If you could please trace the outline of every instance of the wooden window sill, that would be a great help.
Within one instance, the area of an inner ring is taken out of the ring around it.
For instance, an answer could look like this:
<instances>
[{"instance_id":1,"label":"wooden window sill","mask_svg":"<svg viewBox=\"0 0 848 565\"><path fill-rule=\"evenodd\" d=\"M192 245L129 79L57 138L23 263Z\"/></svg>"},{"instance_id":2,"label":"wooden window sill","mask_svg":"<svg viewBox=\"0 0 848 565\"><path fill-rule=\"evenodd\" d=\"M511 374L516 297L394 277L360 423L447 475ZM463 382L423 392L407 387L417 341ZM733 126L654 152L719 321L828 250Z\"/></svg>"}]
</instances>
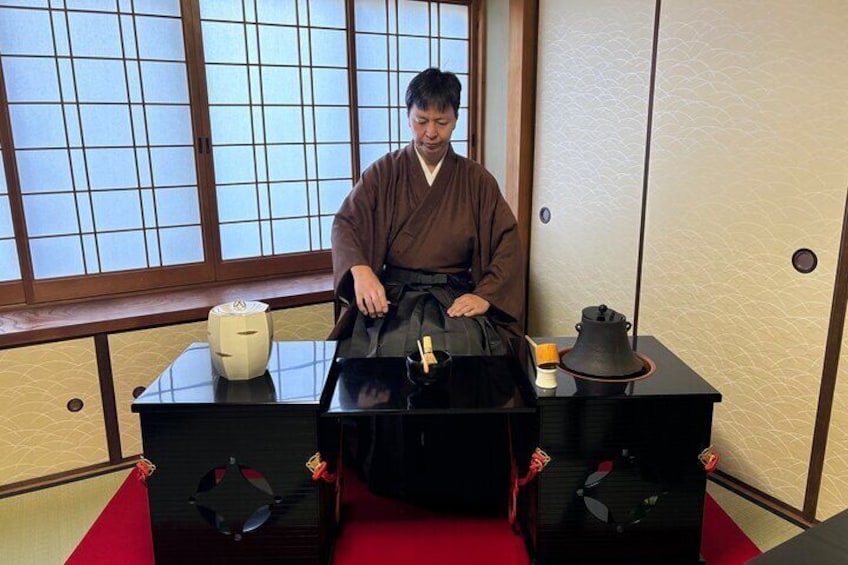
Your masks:
<instances>
[{"instance_id":1,"label":"wooden window sill","mask_svg":"<svg viewBox=\"0 0 848 565\"><path fill-rule=\"evenodd\" d=\"M238 299L263 301L275 309L330 302L333 298L332 273L319 273L244 282L229 282L222 284L175 289L135 295L109 297L81 302L12 307L0 310L0 348L84 337L102 333L110 333L205 320L210 309L216 305Z\"/></svg>"}]
</instances>

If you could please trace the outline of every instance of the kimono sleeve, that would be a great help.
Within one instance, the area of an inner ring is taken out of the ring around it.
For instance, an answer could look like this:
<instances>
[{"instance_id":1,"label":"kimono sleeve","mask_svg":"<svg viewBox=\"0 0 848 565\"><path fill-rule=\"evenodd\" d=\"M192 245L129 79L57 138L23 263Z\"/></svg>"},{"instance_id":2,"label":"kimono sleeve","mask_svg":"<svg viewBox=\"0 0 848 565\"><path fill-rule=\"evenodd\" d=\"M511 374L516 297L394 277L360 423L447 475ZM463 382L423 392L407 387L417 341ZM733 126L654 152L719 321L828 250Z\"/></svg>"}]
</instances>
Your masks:
<instances>
[{"instance_id":1,"label":"kimono sleeve","mask_svg":"<svg viewBox=\"0 0 848 565\"><path fill-rule=\"evenodd\" d=\"M479 246L481 274L477 283L474 293L487 300L497 311L488 313L495 320L512 326L523 324L525 296L525 260L515 217L499 190L495 179L487 174L482 186L479 216Z\"/></svg>"},{"instance_id":2,"label":"kimono sleeve","mask_svg":"<svg viewBox=\"0 0 848 565\"><path fill-rule=\"evenodd\" d=\"M367 169L344 200L333 221L331 239L335 296L349 302L353 300L353 282L350 268L357 265L370 265L376 269L380 266L373 266L376 246L374 231L376 203L379 176L373 169Z\"/></svg>"}]
</instances>

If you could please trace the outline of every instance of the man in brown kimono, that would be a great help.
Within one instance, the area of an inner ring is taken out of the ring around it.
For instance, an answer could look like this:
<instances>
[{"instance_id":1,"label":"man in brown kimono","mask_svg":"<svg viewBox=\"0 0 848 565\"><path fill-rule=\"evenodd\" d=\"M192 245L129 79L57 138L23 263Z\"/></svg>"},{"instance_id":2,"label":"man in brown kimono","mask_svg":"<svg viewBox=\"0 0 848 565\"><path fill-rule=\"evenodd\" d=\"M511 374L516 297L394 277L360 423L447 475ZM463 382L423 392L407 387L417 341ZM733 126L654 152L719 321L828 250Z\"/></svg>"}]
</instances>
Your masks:
<instances>
[{"instance_id":1,"label":"man in brown kimono","mask_svg":"<svg viewBox=\"0 0 848 565\"><path fill-rule=\"evenodd\" d=\"M342 357L401 356L416 350L416 340L431 334L435 349L445 349L454 354L496 354L505 352L504 338L521 334L524 303L524 263L515 217L504 200L493 176L477 163L454 153L449 142L457 123L461 86L454 74L430 68L415 76L405 94L413 140L407 147L384 156L365 170L337 213L331 234L336 297L350 306L340 318L331 338L342 340Z\"/></svg>"}]
</instances>

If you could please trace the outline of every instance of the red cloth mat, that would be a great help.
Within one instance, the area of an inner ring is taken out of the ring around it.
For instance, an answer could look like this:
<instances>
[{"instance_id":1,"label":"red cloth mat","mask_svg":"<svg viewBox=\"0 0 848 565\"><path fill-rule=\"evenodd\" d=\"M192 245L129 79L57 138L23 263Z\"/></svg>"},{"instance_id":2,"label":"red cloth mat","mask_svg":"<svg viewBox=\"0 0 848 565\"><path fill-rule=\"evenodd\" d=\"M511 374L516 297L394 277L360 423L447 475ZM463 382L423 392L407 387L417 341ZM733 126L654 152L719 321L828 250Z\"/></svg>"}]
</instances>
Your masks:
<instances>
[{"instance_id":1,"label":"red cloth mat","mask_svg":"<svg viewBox=\"0 0 848 565\"><path fill-rule=\"evenodd\" d=\"M118 562L124 565L150 565L154 563L152 538L146 485L137 470L133 469L66 562L66 565L113 565Z\"/></svg>"},{"instance_id":2,"label":"red cloth mat","mask_svg":"<svg viewBox=\"0 0 848 565\"><path fill-rule=\"evenodd\" d=\"M345 496L347 522L337 543L334 565L424 564L507 565L523 565L529 562L520 537L513 534L506 519L473 519L438 516L425 510L371 495L363 485L349 476ZM133 470L68 559L65 565L152 565L154 561L146 487ZM708 494L705 498L704 521L701 552L708 565L742 565L761 552Z\"/></svg>"},{"instance_id":3,"label":"red cloth mat","mask_svg":"<svg viewBox=\"0 0 848 565\"><path fill-rule=\"evenodd\" d=\"M759 549L732 520L716 502L707 493L705 497L701 549L702 556L708 565L741 565L761 554Z\"/></svg>"}]
</instances>

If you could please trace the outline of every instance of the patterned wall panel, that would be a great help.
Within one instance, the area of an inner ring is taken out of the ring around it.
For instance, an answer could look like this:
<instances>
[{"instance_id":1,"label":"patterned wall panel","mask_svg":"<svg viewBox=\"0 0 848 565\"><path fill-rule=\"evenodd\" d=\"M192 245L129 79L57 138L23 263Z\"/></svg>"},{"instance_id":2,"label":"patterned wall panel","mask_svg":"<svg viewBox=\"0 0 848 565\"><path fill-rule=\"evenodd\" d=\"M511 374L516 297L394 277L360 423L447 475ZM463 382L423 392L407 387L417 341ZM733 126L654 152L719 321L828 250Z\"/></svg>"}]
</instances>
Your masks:
<instances>
[{"instance_id":1,"label":"patterned wall panel","mask_svg":"<svg viewBox=\"0 0 848 565\"><path fill-rule=\"evenodd\" d=\"M132 392L136 387L149 385L191 342L206 341L206 321L109 335L109 341L123 456L127 457L140 453L142 449L138 415L131 412ZM332 327L333 307L330 303L274 311L272 315L274 323L274 339L278 341L291 340L325 340Z\"/></svg>"},{"instance_id":2,"label":"patterned wall panel","mask_svg":"<svg viewBox=\"0 0 848 565\"><path fill-rule=\"evenodd\" d=\"M8 484L109 461L95 353L92 338L64 342L0 350L0 387L4 391L0 397L0 468L3 474L0 484ZM72 398L83 401L83 408L76 412L69 411L67 405Z\"/></svg>"},{"instance_id":3,"label":"patterned wall panel","mask_svg":"<svg viewBox=\"0 0 848 565\"><path fill-rule=\"evenodd\" d=\"M722 392L725 398L715 412L714 437L725 472L799 509L803 504L848 175L848 103L848 3L833 0L816 2L736 0L692 1L670 0L662 4L649 194L640 333L654 334ZM793 270L789 257L798 248L811 247L819 256L819 269L805 276Z\"/></svg>"},{"instance_id":4,"label":"patterned wall panel","mask_svg":"<svg viewBox=\"0 0 848 565\"><path fill-rule=\"evenodd\" d=\"M843 336L837 384L828 437L826 456L816 518L820 520L824 520L848 508L848 323L842 333Z\"/></svg>"},{"instance_id":5,"label":"patterned wall panel","mask_svg":"<svg viewBox=\"0 0 848 565\"><path fill-rule=\"evenodd\" d=\"M529 332L539 335L571 335L583 307L604 303L632 318L634 307L653 26L656 3L652 0L604 0L560 1L542 1L539 10L539 43L533 204L534 216L531 231L529 306ZM542 206L551 210L551 222L543 225L537 215Z\"/></svg>"}]
</instances>

